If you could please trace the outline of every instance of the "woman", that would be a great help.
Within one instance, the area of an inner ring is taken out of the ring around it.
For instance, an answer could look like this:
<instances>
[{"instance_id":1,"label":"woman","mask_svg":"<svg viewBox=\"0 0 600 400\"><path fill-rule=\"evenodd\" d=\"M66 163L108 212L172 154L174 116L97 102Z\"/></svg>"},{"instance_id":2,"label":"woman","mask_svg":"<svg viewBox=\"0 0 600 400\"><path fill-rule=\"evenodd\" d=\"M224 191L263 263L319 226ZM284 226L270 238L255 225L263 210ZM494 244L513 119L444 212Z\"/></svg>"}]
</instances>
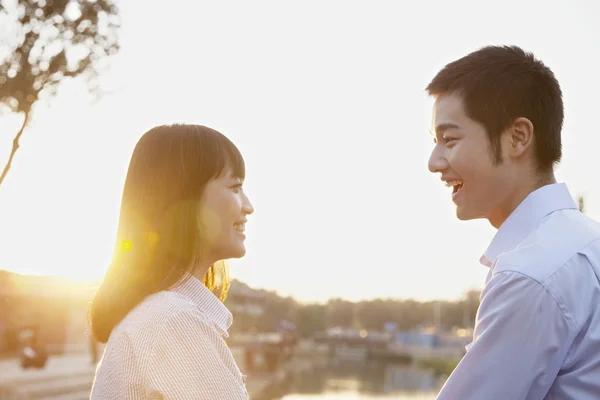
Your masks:
<instances>
[{"instance_id":1,"label":"woman","mask_svg":"<svg viewBox=\"0 0 600 400\"><path fill-rule=\"evenodd\" d=\"M91 395L91 399L190 399L231 400L248 398L242 376L224 339L232 322L232 315L223 304L229 285L226 267L222 260L241 257L245 254L244 231L247 216L254 210L242 188L245 175L244 160L235 145L219 132L202 126L186 125L157 126L144 134L135 147L124 186L114 257L91 305L90 320L95 339L106 344L104 356L98 367Z\"/></svg>"}]
</instances>

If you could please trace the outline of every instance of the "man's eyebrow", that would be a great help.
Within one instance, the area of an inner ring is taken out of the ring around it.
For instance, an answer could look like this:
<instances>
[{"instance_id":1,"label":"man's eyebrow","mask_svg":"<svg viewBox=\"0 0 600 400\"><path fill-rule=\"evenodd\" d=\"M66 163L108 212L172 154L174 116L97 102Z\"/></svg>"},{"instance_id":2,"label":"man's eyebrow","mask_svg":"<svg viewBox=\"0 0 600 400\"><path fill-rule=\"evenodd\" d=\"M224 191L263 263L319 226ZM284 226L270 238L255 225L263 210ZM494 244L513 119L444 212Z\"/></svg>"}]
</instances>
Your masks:
<instances>
[{"instance_id":1,"label":"man's eyebrow","mask_svg":"<svg viewBox=\"0 0 600 400\"><path fill-rule=\"evenodd\" d=\"M443 123L438 125L434 128L435 129L430 131L431 136L442 136L444 132L450 129L457 129L460 127L459 126L453 123Z\"/></svg>"}]
</instances>

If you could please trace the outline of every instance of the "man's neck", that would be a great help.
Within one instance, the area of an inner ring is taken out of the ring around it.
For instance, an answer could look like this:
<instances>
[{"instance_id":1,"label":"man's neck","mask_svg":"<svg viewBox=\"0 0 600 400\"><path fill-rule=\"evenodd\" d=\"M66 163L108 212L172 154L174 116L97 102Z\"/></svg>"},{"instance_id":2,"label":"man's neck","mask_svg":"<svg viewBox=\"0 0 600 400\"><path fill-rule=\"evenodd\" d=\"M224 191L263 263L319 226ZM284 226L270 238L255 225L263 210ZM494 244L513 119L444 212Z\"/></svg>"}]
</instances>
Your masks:
<instances>
[{"instance_id":1,"label":"man's neck","mask_svg":"<svg viewBox=\"0 0 600 400\"><path fill-rule=\"evenodd\" d=\"M521 203L528 196L533 192L544 186L557 183L553 172L521 185L515 185L515 189L503 204L493 213L487 218L491 225L497 229L499 228Z\"/></svg>"}]
</instances>

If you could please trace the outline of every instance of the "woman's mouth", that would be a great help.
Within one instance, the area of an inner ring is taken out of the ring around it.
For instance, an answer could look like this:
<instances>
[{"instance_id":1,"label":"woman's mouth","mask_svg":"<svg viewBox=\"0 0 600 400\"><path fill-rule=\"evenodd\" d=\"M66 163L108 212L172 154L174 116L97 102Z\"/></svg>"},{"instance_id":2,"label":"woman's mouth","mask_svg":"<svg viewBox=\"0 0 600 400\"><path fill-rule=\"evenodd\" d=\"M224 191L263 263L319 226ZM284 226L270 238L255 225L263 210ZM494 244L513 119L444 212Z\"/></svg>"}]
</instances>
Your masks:
<instances>
[{"instance_id":1,"label":"woman's mouth","mask_svg":"<svg viewBox=\"0 0 600 400\"><path fill-rule=\"evenodd\" d=\"M242 235L245 231L245 223L238 223L234 224L235 229L238 233L242 233Z\"/></svg>"}]
</instances>

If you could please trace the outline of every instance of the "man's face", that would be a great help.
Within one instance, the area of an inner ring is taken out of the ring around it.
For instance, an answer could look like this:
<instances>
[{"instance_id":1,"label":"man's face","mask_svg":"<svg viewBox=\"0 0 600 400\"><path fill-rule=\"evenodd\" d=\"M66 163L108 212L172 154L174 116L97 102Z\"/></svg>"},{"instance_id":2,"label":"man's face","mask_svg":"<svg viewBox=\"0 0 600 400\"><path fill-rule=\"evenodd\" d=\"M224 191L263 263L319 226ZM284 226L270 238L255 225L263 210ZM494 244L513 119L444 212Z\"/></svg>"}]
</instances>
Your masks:
<instances>
[{"instance_id":1,"label":"man's face","mask_svg":"<svg viewBox=\"0 0 600 400\"><path fill-rule=\"evenodd\" d=\"M511 186L514 182L514 174L508 163L504 162L495 163L488 137L486 130L483 126L466 115L462 98L455 94L444 94L437 97L434 107L432 132L435 136L435 146L431 154L428 165L430 171L441 175L441 179L452 189L452 199L456 206L457 217L461 220L488 218L491 223L496 214L502 214L502 208L510 194Z\"/></svg>"}]
</instances>

